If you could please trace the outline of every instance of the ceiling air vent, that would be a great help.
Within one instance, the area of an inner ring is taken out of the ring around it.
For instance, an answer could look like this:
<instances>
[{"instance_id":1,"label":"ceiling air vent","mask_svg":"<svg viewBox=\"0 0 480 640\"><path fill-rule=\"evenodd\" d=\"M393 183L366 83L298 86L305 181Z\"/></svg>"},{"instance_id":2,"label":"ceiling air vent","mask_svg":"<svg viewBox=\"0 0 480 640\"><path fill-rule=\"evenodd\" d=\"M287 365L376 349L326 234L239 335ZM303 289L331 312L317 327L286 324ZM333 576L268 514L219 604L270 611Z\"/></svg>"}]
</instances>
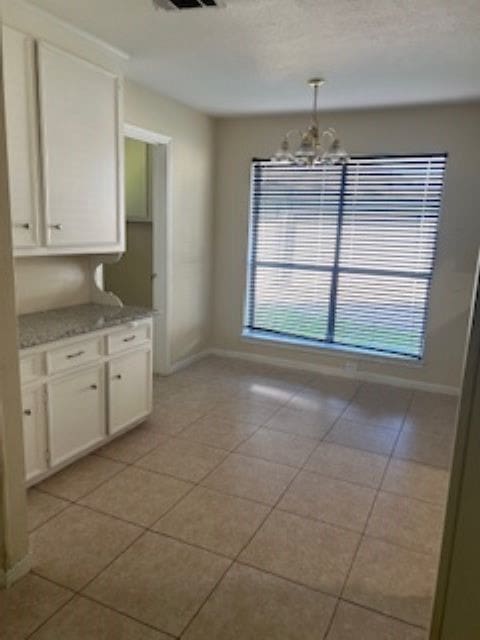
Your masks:
<instances>
[{"instance_id":1,"label":"ceiling air vent","mask_svg":"<svg viewBox=\"0 0 480 640\"><path fill-rule=\"evenodd\" d=\"M173 10L201 9L210 8L216 8L225 7L225 4L223 0L153 0L153 3L156 9Z\"/></svg>"}]
</instances>

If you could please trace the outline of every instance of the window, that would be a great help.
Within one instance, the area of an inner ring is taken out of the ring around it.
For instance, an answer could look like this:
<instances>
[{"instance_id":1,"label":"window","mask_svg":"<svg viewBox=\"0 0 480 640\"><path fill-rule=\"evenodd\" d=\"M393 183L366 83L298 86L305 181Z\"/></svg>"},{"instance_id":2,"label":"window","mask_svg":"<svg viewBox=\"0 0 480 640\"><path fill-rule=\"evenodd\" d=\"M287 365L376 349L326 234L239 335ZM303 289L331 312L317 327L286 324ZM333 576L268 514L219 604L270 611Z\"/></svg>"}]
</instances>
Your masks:
<instances>
[{"instance_id":1,"label":"window","mask_svg":"<svg viewBox=\"0 0 480 640\"><path fill-rule=\"evenodd\" d=\"M294 167L256 160L252 165L250 235L247 293L244 335L323 344L418 359L423 356L426 318L433 267L446 156L442 154L425 156L365 157L354 158L346 166Z\"/></svg>"}]
</instances>

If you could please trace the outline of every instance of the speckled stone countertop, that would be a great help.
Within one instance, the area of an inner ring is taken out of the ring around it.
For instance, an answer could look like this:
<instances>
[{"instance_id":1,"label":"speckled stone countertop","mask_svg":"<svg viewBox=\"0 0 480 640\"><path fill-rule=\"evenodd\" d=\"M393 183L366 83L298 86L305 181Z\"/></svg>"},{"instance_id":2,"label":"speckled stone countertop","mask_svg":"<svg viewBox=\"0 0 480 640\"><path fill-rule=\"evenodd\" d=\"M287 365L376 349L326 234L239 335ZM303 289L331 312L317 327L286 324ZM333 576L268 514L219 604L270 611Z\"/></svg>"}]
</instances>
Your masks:
<instances>
[{"instance_id":1,"label":"speckled stone countertop","mask_svg":"<svg viewBox=\"0 0 480 640\"><path fill-rule=\"evenodd\" d=\"M19 339L19 349L25 349L66 338L80 335L152 316L154 312L148 309L127 306L121 307L90 303L28 314L18 315Z\"/></svg>"}]
</instances>

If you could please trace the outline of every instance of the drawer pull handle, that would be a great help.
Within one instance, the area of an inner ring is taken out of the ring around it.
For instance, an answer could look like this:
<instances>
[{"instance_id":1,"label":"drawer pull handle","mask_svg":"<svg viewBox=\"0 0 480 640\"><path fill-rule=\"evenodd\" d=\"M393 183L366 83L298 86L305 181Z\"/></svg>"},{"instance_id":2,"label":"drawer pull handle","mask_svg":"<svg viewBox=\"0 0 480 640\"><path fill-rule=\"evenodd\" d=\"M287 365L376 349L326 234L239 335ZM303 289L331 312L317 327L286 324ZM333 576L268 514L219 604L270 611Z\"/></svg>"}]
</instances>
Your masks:
<instances>
[{"instance_id":1,"label":"drawer pull handle","mask_svg":"<svg viewBox=\"0 0 480 640\"><path fill-rule=\"evenodd\" d=\"M69 359L75 358L80 356L84 354L86 352L83 350L81 350L75 353L66 355L66 358Z\"/></svg>"},{"instance_id":2,"label":"drawer pull handle","mask_svg":"<svg viewBox=\"0 0 480 640\"><path fill-rule=\"evenodd\" d=\"M26 230L30 229L30 223L17 223L13 226L16 228L19 228L26 229Z\"/></svg>"},{"instance_id":3,"label":"drawer pull handle","mask_svg":"<svg viewBox=\"0 0 480 640\"><path fill-rule=\"evenodd\" d=\"M93 390L97 390L98 388L97 384L91 384L89 387L89 389Z\"/></svg>"},{"instance_id":4,"label":"drawer pull handle","mask_svg":"<svg viewBox=\"0 0 480 640\"><path fill-rule=\"evenodd\" d=\"M51 229L60 231L63 229L63 225L61 223L58 223L54 224L50 224L49 227Z\"/></svg>"},{"instance_id":5,"label":"drawer pull handle","mask_svg":"<svg viewBox=\"0 0 480 640\"><path fill-rule=\"evenodd\" d=\"M120 374L115 374L117 375L113 376L113 379L120 380L122 379L122 375Z\"/></svg>"},{"instance_id":6,"label":"drawer pull handle","mask_svg":"<svg viewBox=\"0 0 480 640\"><path fill-rule=\"evenodd\" d=\"M130 342L134 340L135 340L136 336L137 335L132 335L130 336L129 336L123 339L124 342Z\"/></svg>"},{"instance_id":7,"label":"drawer pull handle","mask_svg":"<svg viewBox=\"0 0 480 640\"><path fill-rule=\"evenodd\" d=\"M24 415L29 416L33 415L32 414L32 413L31 409L26 409L23 411Z\"/></svg>"}]
</instances>

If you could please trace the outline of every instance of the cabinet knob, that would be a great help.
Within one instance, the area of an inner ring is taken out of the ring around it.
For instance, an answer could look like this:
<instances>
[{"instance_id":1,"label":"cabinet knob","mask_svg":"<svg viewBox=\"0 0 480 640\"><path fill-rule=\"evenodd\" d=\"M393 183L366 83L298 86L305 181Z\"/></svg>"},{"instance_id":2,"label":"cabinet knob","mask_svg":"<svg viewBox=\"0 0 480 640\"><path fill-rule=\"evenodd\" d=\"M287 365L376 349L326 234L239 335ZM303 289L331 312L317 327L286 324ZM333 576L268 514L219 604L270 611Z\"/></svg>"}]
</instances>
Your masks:
<instances>
[{"instance_id":1,"label":"cabinet knob","mask_svg":"<svg viewBox=\"0 0 480 640\"><path fill-rule=\"evenodd\" d=\"M30 223L15 223L14 226L15 228L19 228L26 229L26 230L30 229Z\"/></svg>"},{"instance_id":2,"label":"cabinet knob","mask_svg":"<svg viewBox=\"0 0 480 640\"><path fill-rule=\"evenodd\" d=\"M135 340L136 336L134 335L133 335L123 338L123 341L126 342L130 342L134 340Z\"/></svg>"},{"instance_id":3,"label":"cabinet knob","mask_svg":"<svg viewBox=\"0 0 480 640\"><path fill-rule=\"evenodd\" d=\"M89 389L94 390L98 389L98 385L96 384L91 384L89 387Z\"/></svg>"},{"instance_id":4,"label":"cabinet knob","mask_svg":"<svg viewBox=\"0 0 480 640\"><path fill-rule=\"evenodd\" d=\"M60 231L63 229L63 225L61 223L58 223L54 224L50 224L49 227L51 229Z\"/></svg>"},{"instance_id":5,"label":"cabinet knob","mask_svg":"<svg viewBox=\"0 0 480 640\"><path fill-rule=\"evenodd\" d=\"M120 380L122 379L122 375L121 374L117 374L113 376L113 379Z\"/></svg>"},{"instance_id":6,"label":"cabinet knob","mask_svg":"<svg viewBox=\"0 0 480 640\"><path fill-rule=\"evenodd\" d=\"M29 416L33 415L32 414L32 413L31 409L26 409L23 411L24 415Z\"/></svg>"}]
</instances>

